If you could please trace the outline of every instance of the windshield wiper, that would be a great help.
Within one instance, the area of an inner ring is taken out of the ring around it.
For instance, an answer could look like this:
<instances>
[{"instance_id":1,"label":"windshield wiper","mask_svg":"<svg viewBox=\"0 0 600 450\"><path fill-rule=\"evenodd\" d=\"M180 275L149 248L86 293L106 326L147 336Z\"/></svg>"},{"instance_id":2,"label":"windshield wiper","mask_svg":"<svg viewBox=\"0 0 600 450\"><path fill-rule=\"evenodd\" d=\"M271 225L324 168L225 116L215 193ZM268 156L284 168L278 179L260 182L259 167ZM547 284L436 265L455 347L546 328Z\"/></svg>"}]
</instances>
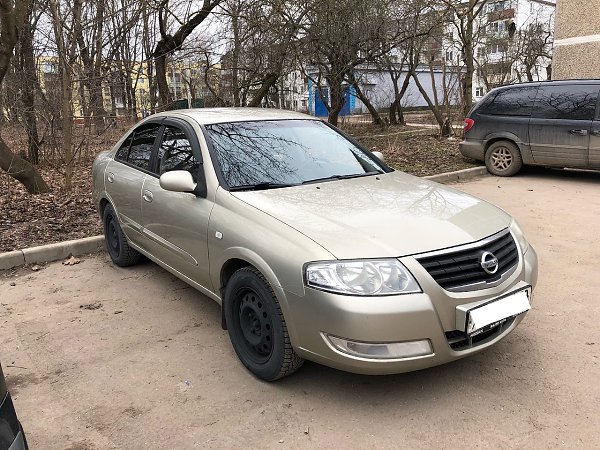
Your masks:
<instances>
[{"instance_id":1,"label":"windshield wiper","mask_svg":"<svg viewBox=\"0 0 600 450\"><path fill-rule=\"evenodd\" d=\"M356 178L364 177L383 173L379 171L372 171L363 173L346 175L333 175L326 177L309 180L304 181L302 184L307 184L316 183L324 181L341 180Z\"/></svg>"},{"instance_id":2,"label":"windshield wiper","mask_svg":"<svg viewBox=\"0 0 600 450\"><path fill-rule=\"evenodd\" d=\"M275 183L269 182L260 182L260 183L244 185L234 186L229 188L230 191L249 191L264 190L287 187L296 186L296 184Z\"/></svg>"}]
</instances>

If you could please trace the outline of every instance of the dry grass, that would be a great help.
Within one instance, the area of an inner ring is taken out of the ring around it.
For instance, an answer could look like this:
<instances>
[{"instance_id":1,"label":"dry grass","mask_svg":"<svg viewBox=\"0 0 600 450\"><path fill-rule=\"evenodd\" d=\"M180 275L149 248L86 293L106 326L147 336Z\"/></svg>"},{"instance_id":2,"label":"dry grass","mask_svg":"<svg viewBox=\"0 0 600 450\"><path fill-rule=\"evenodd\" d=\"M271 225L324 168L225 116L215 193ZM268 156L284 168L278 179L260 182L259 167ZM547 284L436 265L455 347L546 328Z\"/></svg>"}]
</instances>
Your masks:
<instances>
[{"instance_id":1,"label":"dry grass","mask_svg":"<svg viewBox=\"0 0 600 450\"><path fill-rule=\"evenodd\" d=\"M370 125L364 126L355 126L345 130L367 149L375 149L383 153L389 166L418 176L426 176L473 167L481 164L474 161L464 158L458 149L459 139L440 138L430 129L419 129L408 127L391 127L384 129Z\"/></svg>"}]
</instances>

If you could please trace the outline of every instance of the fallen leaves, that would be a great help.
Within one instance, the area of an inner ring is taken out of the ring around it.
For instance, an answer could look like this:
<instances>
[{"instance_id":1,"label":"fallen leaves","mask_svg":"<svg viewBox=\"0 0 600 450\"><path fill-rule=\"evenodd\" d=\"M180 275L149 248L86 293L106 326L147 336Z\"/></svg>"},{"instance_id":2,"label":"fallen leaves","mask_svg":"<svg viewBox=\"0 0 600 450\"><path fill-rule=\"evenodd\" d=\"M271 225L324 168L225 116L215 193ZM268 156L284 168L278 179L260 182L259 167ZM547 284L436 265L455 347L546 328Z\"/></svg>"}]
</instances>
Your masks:
<instances>
[{"instance_id":1,"label":"fallen leaves","mask_svg":"<svg viewBox=\"0 0 600 450\"><path fill-rule=\"evenodd\" d=\"M73 256L72 256L66 260L63 261L62 264L68 266L72 266L80 263L81 261L81 260Z\"/></svg>"},{"instance_id":2,"label":"fallen leaves","mask_svg":"<svg viewBox=\"0 0 600 450\"><path fill-rule=\"evenodd\" d=\"M84 304L79 306L80 309L89 310L96 310L102 308L103 304L99 302L92 302L94 303Z\"/></svg>"},{"instance_id":3,"label":"fallen leaves","mask_svg":"<svg viewBox=\"0 0 600 450\"><path fill-rule=\"evenodd\" d=\"M464 158L458 149L458 141L438 137L429 133L416 133L398 134L396 130L403 129L399 127L391 127L383 131L379 128L375 129L369 127L365 129L361 127L354 127L346 131L357 137L358 142L368 149L375 147L384 154L386 163L391 167L419 176L431 175L473 167L479 164ZM388 133L387 137L382 133ZM366 129L370 133L365 133Z\"/></svg>"}]
</instances>

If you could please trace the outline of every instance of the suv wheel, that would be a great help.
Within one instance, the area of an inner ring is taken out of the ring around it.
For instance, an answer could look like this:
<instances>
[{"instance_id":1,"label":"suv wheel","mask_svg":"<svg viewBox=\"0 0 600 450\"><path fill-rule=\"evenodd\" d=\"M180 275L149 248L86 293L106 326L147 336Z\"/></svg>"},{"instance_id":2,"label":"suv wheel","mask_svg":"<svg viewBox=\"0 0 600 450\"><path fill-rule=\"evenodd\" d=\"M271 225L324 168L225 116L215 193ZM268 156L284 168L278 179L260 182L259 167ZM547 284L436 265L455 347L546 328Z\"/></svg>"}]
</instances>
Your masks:
<instances>
[{"instance_id":1,"label":"suv wheel","mask_svg":"<svg viewBox=\"0 0 600 450\"><path fill-rule=\"evenodd\" d=\"M259 378L269 381L273 381L291 374L301 366L304 360L296 354L292 347L284 318L280 306L272 289L262 274L252 267L245 267L235 272L229 280L225 289L224 304L226 322L232 344L237 355L246 368Z\"/></svg>"},{"instance_id":2,"label":"suv wheel","mask_svg":"<svg viewBox=\"0 0 600 450\"><path fill-rule=\"evenodd\" d=\"M514 143L507 141L499 141L492 144L486 152L485 161L486 166L489 172L497 176L502 176L506 177L515 175L521 168L523 164L521 155L519 149Z\"/></svg>"}]
</instances>

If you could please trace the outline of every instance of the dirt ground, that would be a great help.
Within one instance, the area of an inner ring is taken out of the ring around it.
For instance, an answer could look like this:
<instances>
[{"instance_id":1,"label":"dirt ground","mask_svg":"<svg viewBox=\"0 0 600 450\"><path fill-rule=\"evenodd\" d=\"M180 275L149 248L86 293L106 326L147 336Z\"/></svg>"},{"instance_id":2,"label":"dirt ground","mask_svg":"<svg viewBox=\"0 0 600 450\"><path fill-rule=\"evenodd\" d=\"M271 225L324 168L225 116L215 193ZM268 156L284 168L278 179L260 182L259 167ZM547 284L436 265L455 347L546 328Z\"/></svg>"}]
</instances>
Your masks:
<instances>
[{"instance_id":1,"label":"dirt ground","mask_svg":"<svg viewBox=\"0 0 600 450\"><path fill-rule=\"evenodd\" d=\"M88 257L74 267L53 263L34 273L29 269L0 276L0 356L17 409L33 449L338 448L600 448L600 311L597 251L600 247L600 174L530 170L512 179L488 177L456 186L499 205L518 219L540 256L540 278L533 310L512 335L484 353L452 364L404 375L376 377L354 375L308 363L294 376L272 384L257 381L239 363L221 326L218 306L150 262L127 271L111 265L104 254Z\"/></svg>"}]
</instances>

